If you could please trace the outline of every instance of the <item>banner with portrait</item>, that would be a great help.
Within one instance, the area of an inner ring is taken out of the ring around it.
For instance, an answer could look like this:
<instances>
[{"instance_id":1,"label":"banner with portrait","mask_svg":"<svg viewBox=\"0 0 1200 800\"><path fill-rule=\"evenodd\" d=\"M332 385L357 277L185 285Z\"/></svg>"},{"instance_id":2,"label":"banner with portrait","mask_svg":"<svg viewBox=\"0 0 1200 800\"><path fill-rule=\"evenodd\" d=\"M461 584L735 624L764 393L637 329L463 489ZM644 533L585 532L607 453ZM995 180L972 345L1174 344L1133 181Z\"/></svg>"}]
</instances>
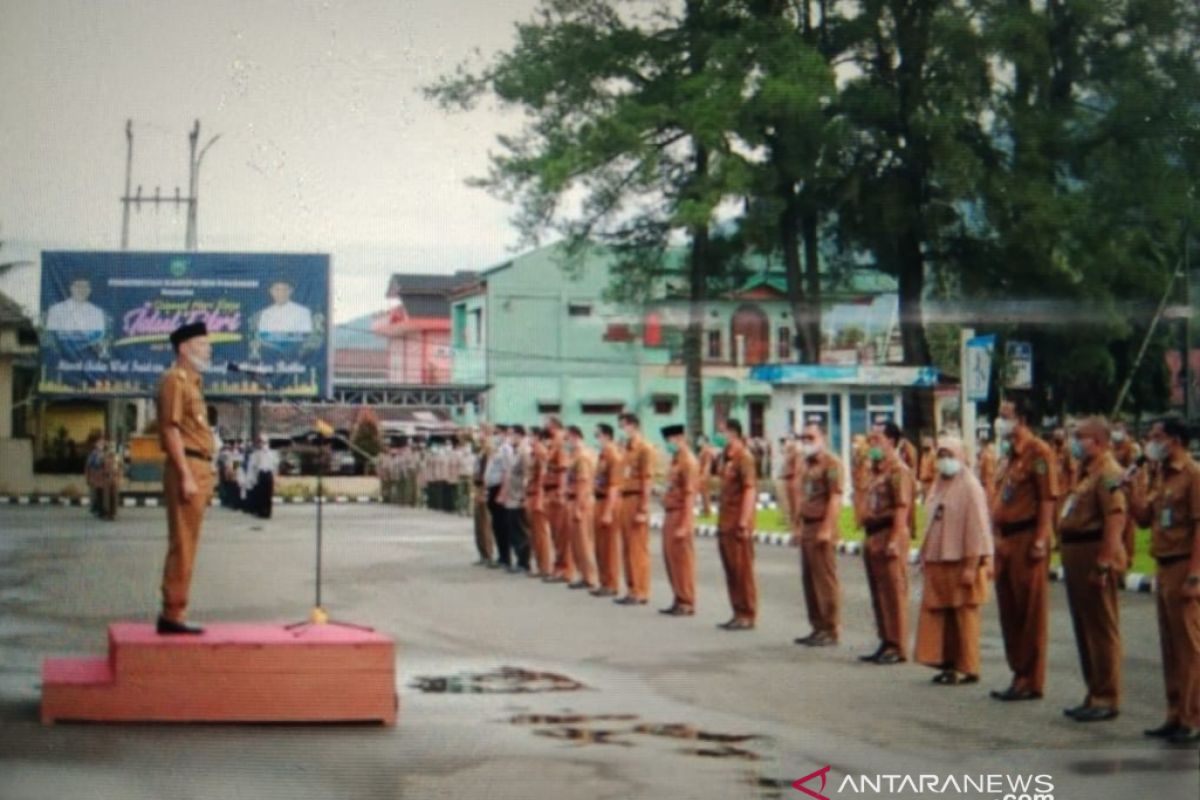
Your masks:
<instances>
[{"instance_id":1,"label":"banner with portrait","mask_svg":"<svg viewBox=\"0 0 1200 800\"><path fill-rule=\"evenodd\" d=\"M39 393L50 396L153 396L159 376L176 358L168 337L181 324L204 321L213 347L213 366L205 375L205 394L216 397L286 396L296 398L328 397L330 374L330 260L325 254L118 252L43 251L42 255ZM228 363L238 364L240 372L229 372Z\"/></svg>"}]
</instances>

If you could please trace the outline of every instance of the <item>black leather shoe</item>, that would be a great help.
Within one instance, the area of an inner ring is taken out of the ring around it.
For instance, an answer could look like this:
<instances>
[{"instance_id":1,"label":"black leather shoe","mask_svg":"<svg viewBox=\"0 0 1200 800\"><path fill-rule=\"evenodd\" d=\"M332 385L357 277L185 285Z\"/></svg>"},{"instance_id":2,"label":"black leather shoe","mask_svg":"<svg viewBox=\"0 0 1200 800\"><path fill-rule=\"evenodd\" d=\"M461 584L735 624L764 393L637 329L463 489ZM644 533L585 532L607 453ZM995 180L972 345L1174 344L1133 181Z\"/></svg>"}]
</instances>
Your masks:
<instances>
[{"instance_id":1,"label":"black leather shoe","mask_svg":"<svg viewBox=\"0 0 1200 800\"><path fill-rule=\"evenodd\" d=\"M158 635L199 635L205 633L202 627L182 621L175 621L160 617L157 619L156 631Z\"/></svg>"},{"instance_id":2,"label":"black leather shoe","mask_svg":"<svg viewBox=\"0 0 1200 800\"><path fill-rule=\"evenodd\" d=\"M1074 720L1081 723L1105 721L1115 719L1119 714L1118 710L1114 708L1099 706L1095 706L1082 709L1073 715Z\"/></svg>"},{"instance_id":3,"label":"black leather shoe","mask_svg":"<svg viewBox=\"0 0 1200 800\"><path fill-rule=\"evenodd\" d=\"M828 633L819 633L812 636L806 644L811 647L828 647L835 646L839 643L836 637Z\"/></svg>"},{"instance_id":4,"label":"black leather shoe","mask_svg":"<svg viewBox=\"0 0 1200 800\"><path fill-rule=\"evenodd\" d=\"M720 629L728 629L732 627L732 626L739 621L735 618L727 621L728 622L718 624L717 627Z\"/></svg>"},{"instance_id":5,"label":"black leather shoe","mask_svg":"<svg viewBox=\"0 0 1200 800\"><path fill-rule=\"evenodd\" d=\"M903 663L907 660L898 653L894 651L886 651L879 656L873 663L880 665L893 665Z\"/></svg>"},{"instance_id":6,"label":"black leather shoe","mask_svg":"<svg viewBox=\"0 0 1200 800\"><path fill-rule=\"evenodd\" d=\"M609 598L617 596L617 592L609 589L601 588L591 591L590 593L593 597L602 598Z\"/></svg>"},{"instance_id":7,"label":"black leather shoe","mask_svg":"<svg viewBox=\"0 0 1200 800\"><path fill-rule=\"evenodd\" d=\"M994 691L990 693L992 697L1003 702L1013 702L1039 700L1042 696L1040 693L1029 690L1019 690L1012 687L1003 691Z\"/></svg>"},{"instance_id":8,"label":"black leather shoe","mask_svg":"<svg viewBox=\"0 0 1200 800\"><path fill-rule=\"evenodd\" d=\"M631 597L633 596L626 596L614 601L617 605L645 605L649 601Z\"/></svg>"},{"instance_id":9,"label":"black leather shoe","mask_svg":"<svg viewBox=\"0 0 1200 800\"><path fill-rule=\"evenodd\" d=\"M749 620L734 620L722 627L726 630L731 631L747 631L755 629L755 623Z\"/></svg>"},{"instance_id":10,"label":"black leather shoe","mask_svg":"<svg viewBox=\"0 0 1200 800\"><path fill-rule=\"evenodd\" d=\"M1200 744L1200 729L1180 726L1168 739L1169 743L1173 745L1192 746Z\"/></svg>"},{"instance_id":11,"label":"black leather shoe","mask_svg":"<svg viewBox=\"0 0 1200 800\"><path fill-rule=\"evenodd\" d=\"M1157 738L1168 739L1180 730L1181 726L1176 722L1167 722L1157 728L1143 730L1143 734L1148 737Z\"/></svg>"},{"instance_id":12,"label":"black leather shoe","mask_svg":"<svg viewBox=\"0 0 1200 800\"><path fill-rule=\"evenodd\" d=\"M794 638L794 644L807 646L811 644L813 639L818 635L814 632L804 637Z\"/></svg>"},{"instance_id":13,"label":"black leather shoe","mask_svg":"<svg viewBox=\"0 0 1200 800\"><path fill-rule=\"evenodd\" d=\"M1070 718L1076 718L1080 713L1088 710L1089 708L1085 703L1078 706L1063 709L1063 716Z\"/></svg>"},{"instance_id":14,"label":"black leather shoe","mask_svg":"<svg viewBox=\"0 0 1200 800\"><path fill-rule=\"evenodd\" d=\"M870 663L874 663L881 657L884 652L884 647L880 646L876 651L870 654L862 655L858 657L859 662Z\"/></svg>"}]
</instances>

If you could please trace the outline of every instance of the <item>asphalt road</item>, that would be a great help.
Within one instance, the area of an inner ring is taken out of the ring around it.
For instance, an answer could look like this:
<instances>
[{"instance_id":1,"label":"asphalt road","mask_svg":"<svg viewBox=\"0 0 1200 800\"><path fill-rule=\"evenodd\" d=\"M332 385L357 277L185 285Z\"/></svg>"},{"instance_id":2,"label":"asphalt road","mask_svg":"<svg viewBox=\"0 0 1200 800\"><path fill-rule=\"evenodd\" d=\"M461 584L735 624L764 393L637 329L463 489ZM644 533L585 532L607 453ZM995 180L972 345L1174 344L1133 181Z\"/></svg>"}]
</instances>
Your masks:
<instances>
[{"instance_id":1,"label":"asphalt road","mask_svg":"<svg viewBox=\"0 0 1200 800\"><path fill-rule=\"evenodd\" d=\"M935 687L927 667L859 665L854 656L874 648L861 562L841 557L844 631L841 647L813 651L790 643L806 631L794 549L759 547L760 626L751 633L726 633L714 627L729 617L715 540L699 539L699 614L687 620L662 617L653 610L670 602L665 573L656 562L653 602L649 607L625 608L563 588L474 566L469 522L461 517L376 506L330 506L327 512L326 605L336 617L375 627L397 639L401 713L399 727L335 726L40 725L37 720L40 659L51 655L104 653L107 622L154 617L164 541L162 510L125 509L118 524L94 523L82 508L0 507L0 800L124 798L289 798L802 798L791 782L829 765L825 797L1021 797L1021 791L954 791L966 777L1046 775L1054 798L1200 798L1200 752L1171 750L1140 735L1161 720L1163 700L1152 596L1127 594L1122 599L1126 698L1120 719L1083 727L1060 714L1083 696L1062 586L1053 587L1050 681L1044 701L1009 705L987 699L987 690L1008 684L993 603L985 610L983 682L973 687ZM193 590L193 617L199 621L300 620L312 604L312 508L288 506L266 524L217 508L210 513ZM480 684L506 667L553 674L522 681L520 672ZM866 776L894 789L875 793L860 784ZM502 691L455 691L480 686ZM417 688L423 676L435 690Z\"/></svg>"}]
</instances>

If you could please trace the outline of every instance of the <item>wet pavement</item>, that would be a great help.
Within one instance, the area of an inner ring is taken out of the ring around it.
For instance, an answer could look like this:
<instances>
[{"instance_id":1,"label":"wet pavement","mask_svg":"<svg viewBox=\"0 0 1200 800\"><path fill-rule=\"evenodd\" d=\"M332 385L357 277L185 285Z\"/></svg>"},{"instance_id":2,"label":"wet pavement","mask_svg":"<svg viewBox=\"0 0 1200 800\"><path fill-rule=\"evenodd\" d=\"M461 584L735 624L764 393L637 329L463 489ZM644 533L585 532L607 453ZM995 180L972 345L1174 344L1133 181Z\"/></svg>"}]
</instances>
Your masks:
<instances>
[{"instance_id":1,"label":"wet pavement","mask_svg":"<svg viewBox=\"0 0 1200 800\"><path fill-rule=\"evenodd\" d=\"M997 795L920 792L906 786L887 793L858 792L844 780L877 775L1048 775L1056 798L1152 797L1158 800L1200 797L1200 753L1168 750L1139 733L1161 721L1162 694L1152 597L1122 596L1126 705L1117 721L1082 727L1061 717L1083 695L1061 585L1053 588L1051 671L1046 700L1012 706L988 701L986 692L1007 682L993 603L985 609L983 683L972 687L934 687L926 668L861 666L853 656L874 649L860 560L840 558L845 595L842 647L811 650L790 644L805 629L795 550L759 547L757 564L762 610L758 631L734 636L714 629L729 616L714 541L698 540L699 610L693 619L666 619L653 611L669 602L666 580L656 557L653 602L646 608L624 608L574 592L474 567L468 520L423 512L348 506L327 508L325 604L335 618L373 626L398 640L399 727L333 726L40 725L37 721L39 663L46 655L103 654L107 621L152 618L164 545L161 509L126 509L117 525L99 526L82 509L0 507L0 799L62 798L458 798L803 798L792 783L829 765L826 797L1004 797ZM195 620L284 621L304 618L312 602L311 509L284 507L266 524L214 509L202 541L193 598Z\"/></svg>"}]
</instances>

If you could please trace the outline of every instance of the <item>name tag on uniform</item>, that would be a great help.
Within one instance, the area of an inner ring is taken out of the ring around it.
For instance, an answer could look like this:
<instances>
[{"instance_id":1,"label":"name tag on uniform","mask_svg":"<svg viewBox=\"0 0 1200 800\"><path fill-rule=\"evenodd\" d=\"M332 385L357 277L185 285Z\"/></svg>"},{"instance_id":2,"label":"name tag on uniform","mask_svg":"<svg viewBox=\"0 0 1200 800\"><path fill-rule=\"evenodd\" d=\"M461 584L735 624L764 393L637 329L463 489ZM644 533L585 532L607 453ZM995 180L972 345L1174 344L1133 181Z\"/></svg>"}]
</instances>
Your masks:
<instances>
[{"instance_id":1,"label":"name tag on uniform","mask_svg":"<svg viewBox=\"0 0 1200 800\"><path fill-rule=\"evenodd\" d=\"M1064 504L1061 516L1062 519L1066 519L1073 512L1076 502L1076 495L1070 495Z\"/></svg>"},{"instance_id":2,"label":"name tag on uniform","mask_svg":"<svg viewBox=\"0 0 1200 800\"><path fill-rule=\"evenodd\" d=\"M1160 525L1162 529L1170 529L1173 525L1173 516L1171 507L1164 507L1161 512Z\"/></svg>"}]
</instances>

